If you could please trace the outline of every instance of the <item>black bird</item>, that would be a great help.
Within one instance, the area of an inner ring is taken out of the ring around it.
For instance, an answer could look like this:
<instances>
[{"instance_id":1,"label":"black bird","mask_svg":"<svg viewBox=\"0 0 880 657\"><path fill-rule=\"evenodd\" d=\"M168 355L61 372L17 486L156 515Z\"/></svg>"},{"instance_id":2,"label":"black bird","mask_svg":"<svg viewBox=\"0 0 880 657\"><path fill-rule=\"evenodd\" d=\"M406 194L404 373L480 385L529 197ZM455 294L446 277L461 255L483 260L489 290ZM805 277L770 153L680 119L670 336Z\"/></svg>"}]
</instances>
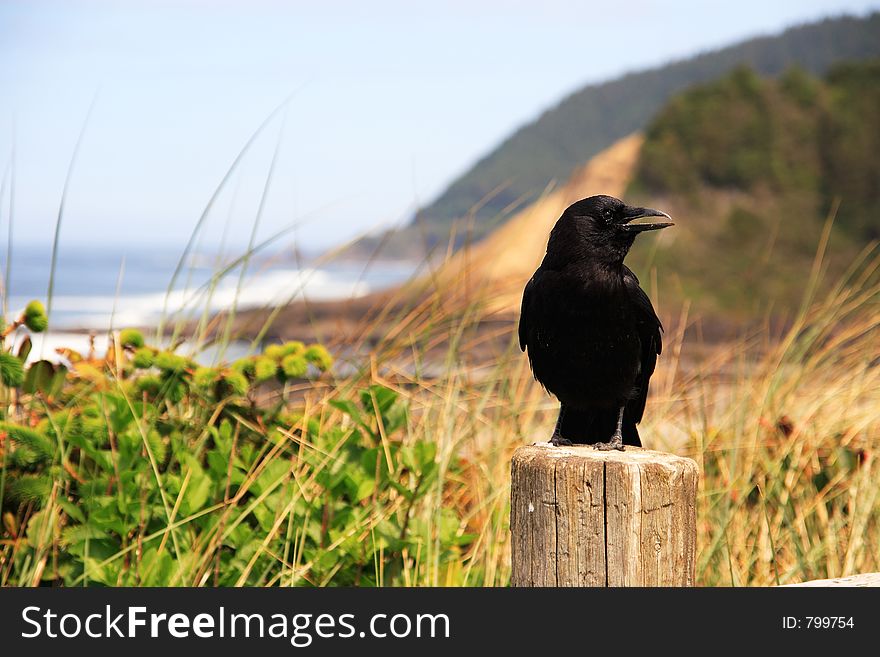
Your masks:
<instances>
[{"instance_id":1,"label":"black bird","mask_svg":"<svg viewBox=\"0 0 880 657\"><path fill-rule=\"evenodd\" d=\"M651 375L662 348L662 326L646 293L641 289L637 277L623 262L638 233L669 227L672 223L630 223L644 217L669 217L666 213L649 208L631 207L613 197L602 195L587 198L568 206L551 231L544 260L524 289L519 327L520 347L528 356L535 378L560 401L560 412L551 440L552 445L593 444L600 450L623 449L623 444L641 446L636 424L642 420Z\"/></svg>"}]
</instances>

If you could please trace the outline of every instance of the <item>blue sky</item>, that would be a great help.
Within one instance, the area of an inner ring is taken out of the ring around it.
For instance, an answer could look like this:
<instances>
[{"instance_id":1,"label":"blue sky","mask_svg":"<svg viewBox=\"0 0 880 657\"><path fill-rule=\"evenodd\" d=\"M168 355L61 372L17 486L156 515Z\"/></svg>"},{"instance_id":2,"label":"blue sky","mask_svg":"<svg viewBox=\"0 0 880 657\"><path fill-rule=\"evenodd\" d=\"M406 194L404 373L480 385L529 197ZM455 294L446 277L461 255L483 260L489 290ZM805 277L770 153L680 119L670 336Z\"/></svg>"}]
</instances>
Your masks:
<instances>
[{"instance_id":1,"label":"blue sky","mask_svg":"<svg viewBox=\"0 0 880 657\"><path fill-rule=\"evenodd\" d=\"M70 155L93 99L95 103L71 182L61 237L66 244L184 243L212 192L248 136L285 97L294 93L285 113L268 127L222 194L208 220L204 247L219 243L224 233L232 244L246 243L276 144L279 153L258 232L262 237L290 223L299 223L294 236L303 247L317 250L371 229L401 221L508 134L580 86L828 15L866 12L879 3L854 0L623 2L524 2L495 0L462 2L188 2L4 0L0 6L0 175L7 170L14 141L16 154L15 232L20 241L50 243ZM5 233L8 198L4 198L0 234Z\"/></svg>"}]
</instances>

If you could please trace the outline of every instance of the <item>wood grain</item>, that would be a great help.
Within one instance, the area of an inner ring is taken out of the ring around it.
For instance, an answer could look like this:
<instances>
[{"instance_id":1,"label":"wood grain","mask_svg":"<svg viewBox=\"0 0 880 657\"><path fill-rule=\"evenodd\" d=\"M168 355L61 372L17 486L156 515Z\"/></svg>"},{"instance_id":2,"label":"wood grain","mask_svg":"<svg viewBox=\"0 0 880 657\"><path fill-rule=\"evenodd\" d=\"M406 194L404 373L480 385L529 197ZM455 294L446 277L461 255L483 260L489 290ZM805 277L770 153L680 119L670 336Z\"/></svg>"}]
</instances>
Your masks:
<instances>
[{"instance_id":1,"label":"wood grain","mask_svg":"<svg viewBox=\"0 0 880 657\"><path fill-rule=\"evenodd\" d=\"M697 464L690 459L655 451L628 447L625 452L600 452L588 446L556 447L541 443L517 449L511 467L512 586L692 586L694 581L696 546L695 502L698 476Z\"/></svg>"}]
</instances>

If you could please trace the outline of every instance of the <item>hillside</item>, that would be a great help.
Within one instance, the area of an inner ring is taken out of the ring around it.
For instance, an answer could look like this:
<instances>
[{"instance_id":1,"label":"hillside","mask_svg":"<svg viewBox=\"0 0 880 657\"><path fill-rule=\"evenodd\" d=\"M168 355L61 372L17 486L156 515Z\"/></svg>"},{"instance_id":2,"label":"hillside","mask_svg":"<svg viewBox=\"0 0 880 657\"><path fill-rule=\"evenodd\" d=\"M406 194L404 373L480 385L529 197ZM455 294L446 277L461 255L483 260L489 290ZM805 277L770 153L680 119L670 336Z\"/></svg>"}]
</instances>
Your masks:
<instances>
[{"instance_id":1,"label":"hillside","mask_svg":"<svg viewBox=\"0 0 880 657\"><path fill-rule=\"evenodd\" d=\"M607 193L671 212L677 226L661 234L640 237L628 260L654 297L659 293L665 303L688 300L699 314L713 316L716 321L753 320L769 309L778 317L797 307L805 290L826 217L833 207L838 208L825 263L828 279L843 273L866 243L880 235L880 127L875 116L880 103L880 62L839 65L822 80L795 68L775 79L763 79L751 70L740 68L722 79L690 89L671 100L646 129L644 138L637 134L622 139L577 170L565 184L544 195L477 244L461 249L435 276L444 288L487 298L491 311L516 314L524 285L542 258L550 229L568 203L592 194Z\"/></svg>"},{"instance_id":2,"label":"hillside","mask_svg":"<svg viewBox=\"0 0 880 657\"><path fill-rule=\"evenodd\" d=\"M794 68L776 80L763 79L743 68L722 79L687 91L670 102L645 131L645 143L626 196L638 202L649 201L671 211L677 220L677 239L651 253L651 263L667 281L674 280L677 296L696 300L705 308L741 315L772 303L778 309L795 307L801 298L827 215L836 214L825 265L831 278L843 272L863 246L880 237L880 126L876 118L880 102L880 61L837 66L822 80ZM644 272L649 264L645 250L633 254Z\"/></svg>"},{"instance_id":3,"label":"hillside","mask_svg":"<svg viewBox=\"0 0 880 657\"><path fill-rule=\"evenodd\" d=\"M468 296L485 298L488 312L507 313L518 311L523 288L544 256L548 236L555 222L567 206L584 197L600 193L621 196L629 183L639 155L643 140L640 134L633 134L619 141L593 158L585 165L577 169L565 184L542 196L480 242L456 252L436 275L437 288L450 290L455 289Z\"/></svg>"},{"instance_id":4,"label":"hillside","mask_svg":"<svg viewBox=\"0 0 880 657\"><path fill-rule=\"evenodd\" d=\"M479 238L511 215L511 209L522 208L535 199L550 182L566 180L573 170L616 141L633 132L642 130L664 104L675 94L692 85L718 78L739 65L747 65L762 75L776 75L795 64L809 72L820 75L840 60L880 57L880 12L862 18L842 17L793 28L775 36L752 39L739 44L650 70L634 73L612 81L589 86L573 94L532 122L517 131L460 177L438 198L420 212L407 238L395 240L399 246L414 241L445 242L452 222L473 212L474 218L473 237Z\"/></svg>"}]
</instances>

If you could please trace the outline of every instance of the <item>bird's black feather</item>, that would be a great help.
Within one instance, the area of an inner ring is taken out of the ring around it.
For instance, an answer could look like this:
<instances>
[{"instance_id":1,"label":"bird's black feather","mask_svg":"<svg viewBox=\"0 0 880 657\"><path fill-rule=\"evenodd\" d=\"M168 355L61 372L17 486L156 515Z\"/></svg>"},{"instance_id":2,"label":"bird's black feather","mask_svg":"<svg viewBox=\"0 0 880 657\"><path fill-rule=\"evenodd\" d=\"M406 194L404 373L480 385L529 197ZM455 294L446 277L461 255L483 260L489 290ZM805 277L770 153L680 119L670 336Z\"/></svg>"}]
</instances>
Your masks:
<instances>
[{"instance_id":1,"label":"bird's black feather","mask_svg":"<svg viewBox=\"0 0 880 657\"><path fill-rule=\"evenodd\" d=\"M638 231L663 227L670 224L629 224L635 217L664 215L652 209L632 208L609 196L590 197L569 207L552 230L545 258L524 289L518 333L521 350L526 350L535 378L561 401L561 411L553 440L580 443L601 443L614 435L625 444L640 445L636 424L643 419L650 378L662 349L662 326L651 303L633 272L622 263Z\"/></svg>"},{"instance_id":2,"label":"bird's black feather","mask_svg":"<svg viewBox=\"0 0 880 657\"><path fill-rule=\"evenodd\" d=\"M624 266L624 280L632 298L639 312L637 323L637 328L641 345L640 371L638 381L639 394L627 404L624 418L626 424L630 419L634 425L642 420L646 403L649 383L650 378L655 370L657 358L662 352L662 325L647 295L640 287L638 278L628 267Z\"/></svg>"}]
</instances>

